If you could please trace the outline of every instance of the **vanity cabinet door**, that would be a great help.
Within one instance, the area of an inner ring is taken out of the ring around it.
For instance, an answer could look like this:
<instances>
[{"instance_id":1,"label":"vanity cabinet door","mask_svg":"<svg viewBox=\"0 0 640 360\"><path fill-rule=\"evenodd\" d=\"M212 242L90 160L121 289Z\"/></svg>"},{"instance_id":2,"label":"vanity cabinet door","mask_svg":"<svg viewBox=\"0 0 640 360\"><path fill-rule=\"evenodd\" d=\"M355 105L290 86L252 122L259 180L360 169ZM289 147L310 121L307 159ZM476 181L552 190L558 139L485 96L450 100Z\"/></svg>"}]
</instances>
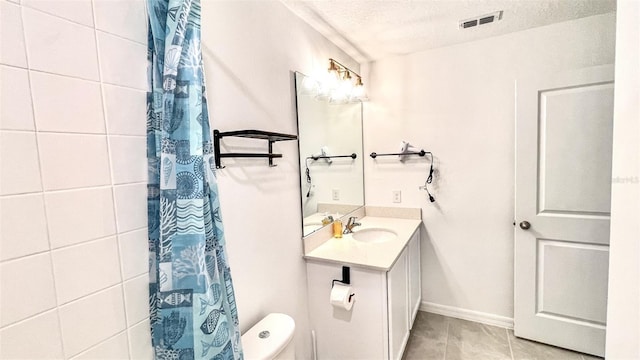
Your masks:
<instances>
[{"instance_id":1,"label":"vanity cabinet door","mask_svg":"<svg viewBox=\"0 0 640 360\"><path fill-rule=\"evenodd\" d=\"M329 303L332 279L342 279L342 265L333 263L307 261L307 274L310 328L316 332L316 344L317 358L325 360L332 359L344 359L383 360L388 358L387 333L387 314L386 273L378 270L374 270L352 266L350 270L352 290L355 294L354 305L350 311L334 307Z\"/></svg>"},{"instance_id":2,"label":"vanity cabinet door","mask_svg":"<svg viewBox=\"0 0 640 360\"><path fill-rule=\"evenodd\" d=\"M387 273L388 310L389 328L389 359L394 360L402 358L404 348L409 336L409 319L408 315L409 309L407 268L408 264L407 251L406 247L392 268Z\"/></svg>"},{"instance_id":3,"label":"vanity cabinet door","mask_svg":"<svg viewBox=\"0 0 640 360\"><path fill-rule=\"evenodd\" d=\"M421 257L420 242L420 232L418 228L414 234L408 245L408 269L409 291L409 310L408 314L409 318L409 326L411 329L421 303L421 266L420 261Z\"/></svg>"}]
</instances>

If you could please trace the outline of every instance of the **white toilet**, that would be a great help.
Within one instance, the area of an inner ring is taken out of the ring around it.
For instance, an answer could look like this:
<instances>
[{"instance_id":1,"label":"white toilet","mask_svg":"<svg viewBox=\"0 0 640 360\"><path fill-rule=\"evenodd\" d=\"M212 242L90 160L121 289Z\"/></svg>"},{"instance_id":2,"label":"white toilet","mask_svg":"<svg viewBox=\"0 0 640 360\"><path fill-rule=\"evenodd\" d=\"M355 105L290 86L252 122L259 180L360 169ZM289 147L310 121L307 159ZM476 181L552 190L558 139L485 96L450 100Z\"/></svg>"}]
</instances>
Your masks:
<instances>
[{"instance_id":1,"label":"white toilet","mask_svg":"<svg viewBox=\"0 0 640 360\"><path fill-rule=\"evenodd\" d=\"M242 343L245 360L293 360L295 357L294 346L291 342L295 328L295 321L288 315L280 313L270 313L242 335Z\"/></svg>"}]
</instances>

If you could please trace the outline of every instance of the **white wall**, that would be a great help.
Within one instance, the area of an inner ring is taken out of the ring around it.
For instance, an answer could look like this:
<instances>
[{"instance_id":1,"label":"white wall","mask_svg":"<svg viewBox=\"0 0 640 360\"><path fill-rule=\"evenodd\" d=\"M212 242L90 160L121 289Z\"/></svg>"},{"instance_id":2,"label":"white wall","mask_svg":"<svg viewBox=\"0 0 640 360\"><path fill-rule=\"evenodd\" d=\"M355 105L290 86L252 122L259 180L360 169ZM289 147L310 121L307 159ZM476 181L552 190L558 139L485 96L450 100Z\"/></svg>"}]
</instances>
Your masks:
<instances>
[{"instance_id":1,"label":"white wall","mask_svg":"<svg viewBox=\"0 0 640 360\"><path fill-rule=\"evenodd\" d=\"M375 62L370 67L370 102L365 104L365 153L395 151L402 139L435 153L437 172L431 188L438 202L432 204L417 186L423 185L428 171L428 162L420 159L401 164L395 159L365 161L365 198L368 205L422 207L424 224L422 253L423 305L442 305L489 314L508 320L513 317L513 261L515 80L520 76L614 63L615 15L611 13L533 29L488 39L441 48ZM402 190L402 204L391 203L391 190Z\"/></svg>"},{"instance_id":2,"label":"white wall","mask_svg":"<svg viewBox=\"0 0 640 360\"><path fill-rule=\"evenodd\" d=\"M329 56L356 70L358 66L342 52L303 22L279 2L244 1L226 2L203 1L203 50L212 128L224 131L242 129L258 129L293 134L297 132L294 103L293 70L313 74L318 67L326 69ZM222 159L226 168L217 172L229 260L237 297L241 331L245 331L270 312L282 312L293 316L296 322L296 358L310 358L310 333L307 310L305 264L302 258L302 229L300 203L297 145L295 141L274 143L274 152L283 153L283 158L274 160L277 167L269 168L265 159ZM227 138L223 140L222 149L229 151L266 151L265 141Z\"/></svg>"},{"instance_id":3,"label":"white wall","mask_svg":"<svg viewBox=\"0 0 640 360\"><path fill-rule=\"evenodd\" d=\"M145 100L146 78L146 18L143 1L48 1L26 0L12 2L1 0L0 98L0 234L0 359L71 358L151 358L148 324L146 207Z\"/></svg>"},{"instance_id":4,"label":"white wall","mask_svg":"<svg viewBox=\"0 0 640 360\"><path fill-rule=\"evenodd\" d=\"M640 77L640 3L634 0L626 0L617 2L616 61L614 119L613 176L612 192L609 285L607 321L606 359L640 359L640 222L638 218L640 211L640 95L638 87Z\"/></svg>"}]
</instances>

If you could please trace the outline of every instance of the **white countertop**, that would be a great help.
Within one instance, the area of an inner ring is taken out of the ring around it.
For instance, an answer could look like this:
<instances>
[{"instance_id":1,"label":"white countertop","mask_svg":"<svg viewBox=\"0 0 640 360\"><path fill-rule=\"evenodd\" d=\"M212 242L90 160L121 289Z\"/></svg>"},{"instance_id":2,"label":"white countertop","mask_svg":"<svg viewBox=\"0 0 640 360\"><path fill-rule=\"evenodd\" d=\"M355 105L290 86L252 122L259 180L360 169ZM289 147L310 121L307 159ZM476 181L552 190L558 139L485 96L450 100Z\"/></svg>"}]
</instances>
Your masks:
<instances>
[{"instance_id":1,"label":"white countertop","mask_svg":"<svg viewBox=\"0 0 640 360\"><path fill-rule=\"evenodd\" d=\"M319 213L315 213L303 219L303 236L306 236L323 227L322 223L322 219L325 218L324 214Z\"/></svg>"},{"instance_id":2,"label":"white countertop","mask_svg":"<svg viewBox=\"0 0 640 360\"><path fill-rule=\"evenodd\" d=\"M354 232L369 228L382 228L390 230L398 234L396 239L380 243L367 243L354 240L351 234L343 234L342 238L331 238L305 255L305 259L326 261L370 268L386 271L390 269L421 223L420 220L365 216L357 221L363 224L354 228Z\"/></svg>"}]
</instances>

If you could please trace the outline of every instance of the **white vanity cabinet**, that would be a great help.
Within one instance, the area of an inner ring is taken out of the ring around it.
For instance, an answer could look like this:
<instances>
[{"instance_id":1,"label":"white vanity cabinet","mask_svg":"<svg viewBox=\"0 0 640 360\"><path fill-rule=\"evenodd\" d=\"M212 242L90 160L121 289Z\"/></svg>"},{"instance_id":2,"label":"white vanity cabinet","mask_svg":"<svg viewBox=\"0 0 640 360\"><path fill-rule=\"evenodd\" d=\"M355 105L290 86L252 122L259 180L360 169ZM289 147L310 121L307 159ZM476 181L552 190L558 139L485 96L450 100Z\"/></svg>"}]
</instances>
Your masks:
<instances>
[{"instance_id":1,"label":"white vanity cabinet","mask_svg":"<svg viewBox=\"0 0 640 360\"><path fill-rule=\"evenodd\" d=\"M421 297L420 270L420 237L418 228L388 271L350 265L352 291L355 295L351 311L335 308L329 304L331 281L342 277L342 264L311 260L307 260L308 289L311 329L315 331L317 355L319 360L330 359L383 359L398 360L402 357Z\"/></svg>"}]
</instances>

